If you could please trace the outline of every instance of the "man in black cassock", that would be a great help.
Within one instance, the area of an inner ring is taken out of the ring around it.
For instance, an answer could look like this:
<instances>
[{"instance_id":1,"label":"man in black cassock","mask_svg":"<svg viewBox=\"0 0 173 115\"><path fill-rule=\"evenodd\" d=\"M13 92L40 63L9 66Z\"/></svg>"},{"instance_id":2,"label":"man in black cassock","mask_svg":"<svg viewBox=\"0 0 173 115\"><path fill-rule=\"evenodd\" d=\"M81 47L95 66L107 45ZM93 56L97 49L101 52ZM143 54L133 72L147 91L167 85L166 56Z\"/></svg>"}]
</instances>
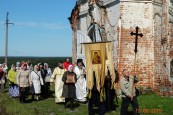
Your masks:
<instances>
[{"instance_id":1,"label":"man in black cassock","mask_svg":"<svg viewBox=\"0 0 173 115\"><path fill-rule=\"evenodd\" d=\"M115 106L114 101L114 100L116 96L117 105L118 103L118 99L117 101L116 93L115 89L111 87L112 83L112 81L109 69L108 68L107 75L105 78L104 86L105 90L106 98L106 111L109 112L110 112L116 109L116 104ZM114 82L117 83L119 79L119 76L117 71L115 69L115 75L116 73L115 80Z\"/></svg>"}]
</instances>

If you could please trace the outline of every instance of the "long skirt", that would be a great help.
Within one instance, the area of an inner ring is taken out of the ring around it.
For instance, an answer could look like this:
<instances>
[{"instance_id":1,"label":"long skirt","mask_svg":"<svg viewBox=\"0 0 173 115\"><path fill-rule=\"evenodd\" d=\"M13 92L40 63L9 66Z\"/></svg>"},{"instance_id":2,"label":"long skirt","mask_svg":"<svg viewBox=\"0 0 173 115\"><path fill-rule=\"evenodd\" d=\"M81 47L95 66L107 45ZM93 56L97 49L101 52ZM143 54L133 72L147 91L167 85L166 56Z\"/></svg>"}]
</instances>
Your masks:
<instances>
[{"instance_id":1,"label":"long skirt","mask_svg":"<svg viewBox=\"0 0 173 115\"><path fill-rule=\"evenodd\" d=\"M9 88L9 95L12 97L19 97L19 89L18 85L14 84L11 84Z\"/></svg>"},{"instance_id":2,"label":"long skirt","mask_svg":"<svg viewBox=\"0 0 173 115\"><path fill-rule=\"evenodd\" d=\"M26 98L29 92L29 87L19 87L20 98L20 102L25 102L26 100Z\"/></svg>"},{"instance_id":3,"label":"long skirt","mask_svg":"<svg viewBox=\"0 0 173 115\"><path fill-rule=\"evenodd\" d=\"M5 88L5 84L4 86L5 82L5 80L6 79L2 78L0 80L0 91L3 92L4 92Z\"/></svg>"}]
</instances>

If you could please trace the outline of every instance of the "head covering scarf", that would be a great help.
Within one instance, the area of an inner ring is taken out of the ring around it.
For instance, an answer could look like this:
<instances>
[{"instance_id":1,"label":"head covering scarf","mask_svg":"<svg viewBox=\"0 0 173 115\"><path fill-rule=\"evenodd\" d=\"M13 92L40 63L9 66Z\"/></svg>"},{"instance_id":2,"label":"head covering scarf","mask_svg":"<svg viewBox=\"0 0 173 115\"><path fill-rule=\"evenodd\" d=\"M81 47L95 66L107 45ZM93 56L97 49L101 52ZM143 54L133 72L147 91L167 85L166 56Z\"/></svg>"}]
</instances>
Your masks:
<instances>
[{"instance_id":1,"label":"head covering scarf","mask_svg":"<svg viewBox=\"0 0 173 115\"><path fill-rule=\"evenodd\" d=\"M83 59L77 59L77 66L79 62L80 63L81 61L82 65L82 66L86 67L85 66L83 62Z\"/></svg>"},{"instance_id":2,"label":"head covering scarf","mask_svg":"<svg viewBox=\"0 0 173 115\"><path fill-rule=\"evenodd\" d=\"M27 65L28 64L24 63L22 65L22 69L25 65L27 68Z\"/></svg>"},{"instance_id":3,"label":"head covering scarf","mask_svg":"<svg viewBox=\"0 0 173 115\"><path fill-rule=\"evenodd\" d=\"M18 66L20 63L21 62L16 62L16 66Z\"/></svg>"},{"instance_id":4,"label":"head covering scarf","mask_svg":"<svg viewBox=\"0 0 173 115\"><path fill-rule=\"evenodd\" d=\"M41 63L36 64L39 66Z\"/></svg>"},{"instance_id":5,"label":"head covering scarf","mask_svg":"<svg viewBox=\"0 0 173 115\"><path fill-rule=\"evenodd\" d=\"M48 66L48 64L46 63L44 63L44 66Z\"/></svg>"},{"instance_id":6,"label":"head covering scarf","mask_svg":"<svg viewBox=\"0 0 173 115\"><path fill-rule=\"evenodd\" d=\"M44 68L44 63L41 62L38 64L39 68L41 64ZM40 69L41 69L41 68L40 67Z\"/></svg>"},{"instance_id":7,"label":"head covering scarf","mask_svg":"<svg viewBox=\"0 0 173 115\"><path fill-rule=\"evenodd\" d=\"M13 70L14 64L11 65L11 70Z\"/></svg>"},{"instance_id":8,"label":"head covering scarf","mask_svg":"<svg viewBox=\"0 0 173 115\"><path fill-rule=\"evenodd\" d=\"M35 65L34 67L34 71L36 71L36 67L39 65Z\"/></svg>"},{"instance_id":9,"label":"head covering scarf","mask_svg":"<svg viewBox=\"0 0 173 115\"><path fill-rule=\"evenodd\" d=\"M70 71L70 68L75 66L71 65L69 65L68 67L68 71Z\"/></svg>"},{"instance_id":10,"label":"head covering scarf","mask_svg":"<svg viewBox=\"0 0 173 115\"><path fill-rule=\"evenodd\" d=\"M40 65L44 66L44 63L40 63Z\"/></svg>"}]
</instances>

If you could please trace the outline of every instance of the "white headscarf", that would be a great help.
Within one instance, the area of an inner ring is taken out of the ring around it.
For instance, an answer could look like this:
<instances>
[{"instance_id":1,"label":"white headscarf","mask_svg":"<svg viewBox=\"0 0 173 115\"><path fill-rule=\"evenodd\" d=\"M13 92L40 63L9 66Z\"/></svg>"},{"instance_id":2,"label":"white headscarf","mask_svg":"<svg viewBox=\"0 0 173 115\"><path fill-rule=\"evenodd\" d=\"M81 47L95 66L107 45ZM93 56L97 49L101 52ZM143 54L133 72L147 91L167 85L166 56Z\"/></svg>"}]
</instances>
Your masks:
<instances>
[{"instance_id":1,"label":"white headscarf","mask_svg":"<svg viewBox=\"0 0 173 115\"><path fill-rule=\"evenodd\" d=\"M36 68L37 67L39 66L37 65L34 66L34 71L37 71Z\"/></svg>"},{"instance_id":2,"label":"white headscarf","mask_svg":"<svg viewBox=\"0 0 173 115\"><path fill-rule=\"evenodd\" d=\"M16 66L18 66L20 63L21 62L16 62Z\"/></svg>"},{"instance_id":3,"label":"white headscarf","mask_svg":"<svg viewBox=\"0 0 173 115\"><path fill-rule=\"evenodd\" d=\"M68 71L70 71L70 68L75 66L71 65L69 65L68 67Z\"/></svg>"},{"instance_id":4,"label":"white headscarf","mask_svg":"<svg viewBox=\"0 0 173 115\"><path fill-rule=\"evenodd\" d=\"M48 64L46 63L44 63L44 66L48 66Z\"/></svg>"}]
</instances>

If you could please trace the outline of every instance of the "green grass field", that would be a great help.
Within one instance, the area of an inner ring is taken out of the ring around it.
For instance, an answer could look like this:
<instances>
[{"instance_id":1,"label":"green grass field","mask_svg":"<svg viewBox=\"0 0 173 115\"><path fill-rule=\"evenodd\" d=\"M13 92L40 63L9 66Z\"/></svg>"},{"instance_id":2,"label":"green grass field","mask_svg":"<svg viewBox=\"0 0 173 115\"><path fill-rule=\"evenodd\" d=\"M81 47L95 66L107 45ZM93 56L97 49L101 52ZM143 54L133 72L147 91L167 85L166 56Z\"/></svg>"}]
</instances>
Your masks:
<instances>
[{"instance_id":1,"label":"green grass field","mask_svg":"<svg viewBox=\"0 0 173 115\"><path fill-rule=\"evenodd\" d=\"M14 99L9 97L8 94L8 90L7 88L5 93L0 93L0 115L87 115L88 113L87 108L87 104L79 104L75 102L76 107L75 108L75 112L71 112L69 108L64 109L64 106L61 104L55 104L54 99L54 86L51 86L51 92L52 92L51 96L47 99L42 100L37 102L35 101L31 102L30 100L31 98L29 95L28 99L28 103L24 103L24 104L19 103L19 99ZM167 97L162 97L158 96L155 94L143 94L138 97L138 101L140 108L141 115L173 115L173 108L172 110L173 104L173 98ZM119 115L121 100L120 98L117 110L110 113L106 113L106 115ZM94 107L95 111L98 111L98 108ZM129 108L129 111L131 111L131 105Z\"/></svg>"},{"instance_id":2,"label":"green grass field","mask_svg":"<svg viewBox=\"0 0 173 115\"><path fill-rule=\"evenodd\" d=\"M14 99L9 97L8 94L8 90L6 87L6 92L4 93L0 93L0 115L86 115L88 114L87 105L88 104L79 104L75 102L76 107L75 108L75 112L70 112L70 108L64 109L64 106L60 104L55 104L54 99L54 86L51 86L51 92L52 92L51 96L47 99L42 100L38 102L34 101L35 102L31 102L31 98L29 95L28 99L29 103L27 103L23 104L19 103L19 99ZM173 115L173 98L167 97L162 97L155 95L157 94L150 93L152 94L142 94L138 97L138 101L141 115ZM9 57L8 62L8 66L9 68L11 64L15 64L18 61L25 61L30 60L33 65L34 65L40 62L47 62L50 66L51 69L54 69L56 66L58 61L61 60L65 60L66 57ZM119 102L117 110L110 113L106 113L106 115L119 115L120 111L121 99L118 99ZM0 57L0 63L4 63L4 57ZM99 108L94 108L97 113L98 109ZM130 112L132 109L130 105L129 110Z\"/></svg>"}]
</instances>

